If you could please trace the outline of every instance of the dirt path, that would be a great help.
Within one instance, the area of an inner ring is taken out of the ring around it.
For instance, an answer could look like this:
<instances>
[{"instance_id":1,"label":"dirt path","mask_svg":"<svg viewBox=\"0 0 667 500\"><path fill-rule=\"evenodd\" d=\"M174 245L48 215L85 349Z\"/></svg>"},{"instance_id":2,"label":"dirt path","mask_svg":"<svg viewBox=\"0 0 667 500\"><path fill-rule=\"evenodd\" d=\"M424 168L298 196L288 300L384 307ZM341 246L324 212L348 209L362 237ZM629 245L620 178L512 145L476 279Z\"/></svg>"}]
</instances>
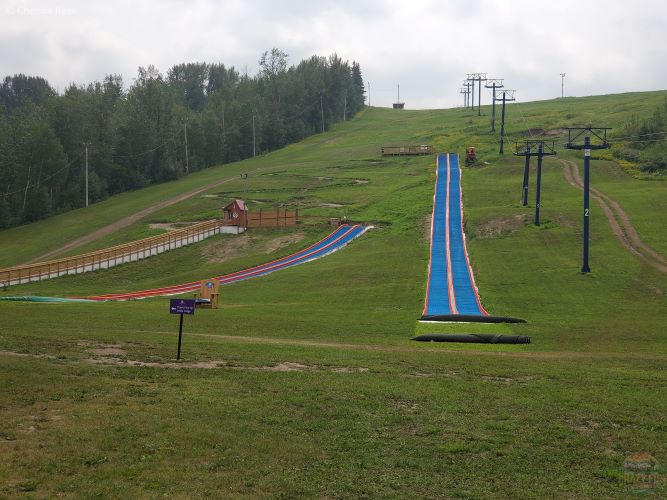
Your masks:
<instances>
[{"instance_id":1,"label":"dirt path","mask_svg":"<svg viewBox=\"0 0 667 500\"><path fill-rule=\"evenodd\" d=\"M613 232L624 247L634 255L659 271L667 274L667 259L643 242L636 229L632 224L627 214L617 202L594 187L590 187L590 195L599 205L609 222ZM577 165L572 161L562 160L564 176L568 183L583 191L583 183Z\"/></svg>"},{"instance_id":2,"label":"dirt path","mask_svg":"<svg viewBox=\"0 0 667 500\"><path fill-rule=\"evenodd\" d=\"M59 248L54 249L31 260L25 263L28 264L48 260L69 251L94 241L117 231L128 226L149 215L162 209L185 200L194 196L223 184L236 180L238 176L235 176L220 180L192 190L156 204L121 219L113 223L98 229L84 236L74 240ZM250 172L256 172L262 169L257 169Z\"/></svg>"}]
</instances>

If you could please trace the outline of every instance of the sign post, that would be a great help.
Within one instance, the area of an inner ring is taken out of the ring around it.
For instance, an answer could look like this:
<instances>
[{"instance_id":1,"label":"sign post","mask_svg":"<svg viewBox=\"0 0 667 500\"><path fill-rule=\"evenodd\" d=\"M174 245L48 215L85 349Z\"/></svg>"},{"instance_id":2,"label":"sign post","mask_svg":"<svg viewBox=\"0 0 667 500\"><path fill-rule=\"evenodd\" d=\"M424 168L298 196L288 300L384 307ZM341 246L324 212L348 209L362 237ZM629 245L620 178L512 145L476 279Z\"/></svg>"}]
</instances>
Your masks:
<instances>
[{"instance_id":1,"label":"sign post","mask_svg":"<svg viewBox=\"0 0 667 500\"><path fill-rule=\"evenodd\" d=\"M178 342L177 355L177 360L180 360L181 347L182 341L183 317L184 314L191 315L195 315L195 306L196 302L195 299L170 299L170 314L180 314Z\"/></svg>"}]
</instances>

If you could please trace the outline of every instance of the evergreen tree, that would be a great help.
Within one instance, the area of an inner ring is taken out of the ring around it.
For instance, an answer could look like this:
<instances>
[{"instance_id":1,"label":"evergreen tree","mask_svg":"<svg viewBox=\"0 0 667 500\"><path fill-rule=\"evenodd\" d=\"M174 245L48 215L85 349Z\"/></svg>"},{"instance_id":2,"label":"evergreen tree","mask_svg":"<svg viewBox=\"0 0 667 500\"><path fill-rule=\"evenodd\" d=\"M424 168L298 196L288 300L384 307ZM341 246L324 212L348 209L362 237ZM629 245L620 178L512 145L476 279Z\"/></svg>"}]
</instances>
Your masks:
<instances>
[{"instance_id":1,"label":"evergreen tree","mask_svg":"<svg viewBox=\"0 0 667 500\"><path fill-rule=\"evenodd\" d=\"M321 131L323 111L325 130L345 116L350 118L363 107L363 82L358 62L350 65L335 54L327 58L315 56L289 67L286 52L274 48L263 53L259 61L260 71L255 77L240 74L233 68L220 63L183 63L171 67L165 76L154 66L140 67L132 85L126 90L120 75L108 75L101 81L83 85L71 84L59 96L44 78L22 75L7 76L0 85L0 228L31 221L85 205L85 150L87 145L89 198L93 202L124 191L186 175L185 134L187 128L189 172L215 165L240 160L258 154L276 149Z\"/></svg>"}]
</instances>

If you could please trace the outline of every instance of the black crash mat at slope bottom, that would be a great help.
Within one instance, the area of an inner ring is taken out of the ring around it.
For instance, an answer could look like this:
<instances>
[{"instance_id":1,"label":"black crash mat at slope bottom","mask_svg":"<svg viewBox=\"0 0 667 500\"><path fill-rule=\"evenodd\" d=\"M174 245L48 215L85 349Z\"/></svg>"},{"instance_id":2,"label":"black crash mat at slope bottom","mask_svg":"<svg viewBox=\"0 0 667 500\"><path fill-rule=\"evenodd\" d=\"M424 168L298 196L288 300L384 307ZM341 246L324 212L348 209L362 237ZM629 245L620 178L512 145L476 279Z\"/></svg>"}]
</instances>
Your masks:
<instances>
[{"instance_id":1,"label":"black crash mat at slope bottom","mask_svg":"<svg viewBox=\"0 0 667 500\"><path fill-rule=\"evenodd\" d=\"M419 319L422 321L456 322L499 323L526 323L526 320L518 318L499 316L464 315L424 315Z\"/></svg>"},{"instance_id":2,"label":"black crash mat at slope bottom","mask_svg":"<svg viewBox=\"0 0 667 500\"><path fill-rule=\"evenodd\" d=\"M424 334L412 338L412 340L426 342L449 342L472 343L507 344L528 344L532 341L529 336L490 334Z\"/></svg>"}]
</instances>

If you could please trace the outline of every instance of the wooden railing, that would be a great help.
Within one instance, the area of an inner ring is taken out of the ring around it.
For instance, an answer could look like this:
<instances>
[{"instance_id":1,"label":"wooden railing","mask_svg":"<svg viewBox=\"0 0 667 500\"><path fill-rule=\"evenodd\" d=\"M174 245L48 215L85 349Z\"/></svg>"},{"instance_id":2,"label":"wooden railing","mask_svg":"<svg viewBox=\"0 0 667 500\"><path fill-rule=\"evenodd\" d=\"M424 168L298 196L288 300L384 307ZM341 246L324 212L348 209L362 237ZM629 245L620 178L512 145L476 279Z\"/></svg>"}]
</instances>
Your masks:
<instances>
[{"instance_id":1,"label":"wooden railing","mask_svg":"<svg viewBox=\"0 0 667 500\"><path fill-rule=\"evenodd\" d=\"M109 248L80 255L50 261L0 269L0 287L53 278L68 274L78 274L96 270L109 268L123 263L135 261L203 240L220 232L221 220L210 220L164 234Z\"/></svg>"},{"instance_id":2,"label":"wooden railing","mask_svg":"<svg viewBox=\"0 0 667 500\"><path fill-rule=\"evenodd\" d=\"M403 146L382 146L380 150L381 156L391 156L414 155L428 155L433 154L434 151L432 146L428 145L405 145Z\"/></svg>"}]
</instances>

